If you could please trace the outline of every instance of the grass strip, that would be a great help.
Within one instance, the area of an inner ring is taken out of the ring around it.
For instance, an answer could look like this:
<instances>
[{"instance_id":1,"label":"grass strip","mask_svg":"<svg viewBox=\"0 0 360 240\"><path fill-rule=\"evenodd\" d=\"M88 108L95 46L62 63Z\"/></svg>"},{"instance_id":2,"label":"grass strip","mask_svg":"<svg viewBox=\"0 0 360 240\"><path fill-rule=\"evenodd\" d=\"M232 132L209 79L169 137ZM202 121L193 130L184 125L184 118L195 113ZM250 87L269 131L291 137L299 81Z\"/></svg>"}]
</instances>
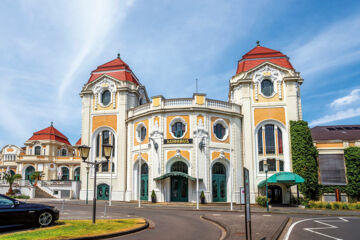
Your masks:
<instances>
[{"instance_id":1,"label":"grass strip","mask_svg":"<svg viewBox=\"0 0 360 240\"><path fill-rule=\"evenodd\" d=\"M130 219L112 219L104 220L106 219L97 220L95 225L93 225L91 220L61 220L56 222L53 226L49 227L23 231L9 234L0 235L0 240L19 240L34 239L41 240L64 239L86 237L90 237L99 235L110 234L131 230L139 227L147 223L143 218L132 218Z\"/></svg>"}]
</instances>

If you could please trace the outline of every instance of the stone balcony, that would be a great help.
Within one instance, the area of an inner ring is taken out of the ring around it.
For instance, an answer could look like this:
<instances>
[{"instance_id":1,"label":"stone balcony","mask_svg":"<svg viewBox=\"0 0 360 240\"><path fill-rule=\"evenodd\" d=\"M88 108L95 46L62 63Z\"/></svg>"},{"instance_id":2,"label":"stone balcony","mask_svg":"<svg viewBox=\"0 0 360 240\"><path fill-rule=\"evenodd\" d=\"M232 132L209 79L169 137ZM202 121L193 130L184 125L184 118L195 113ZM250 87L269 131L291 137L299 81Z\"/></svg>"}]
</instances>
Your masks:
<instances>
[{"instance_id":1,"label":"stone balcony","mask_svg":"<svg viewBox=\"0 0 360 240\"><path fill-rule=\"evenodd\" d=\"M153 101L128 110L128 117L130 118L141 115L151 112L171 110L192 110L190 109L198 110L219 111L228 113L233 114L241 115L241 106L233 103L205 98L205 94L194 94L192 98L186 98L166 99L161 96L156 96L152 98Z\"/></svg>"},{"instance_id":2,"label":"stone balcony","mask_svg":"<svg viewBox=\"0 0 360 240\"><path fill-rule=\"evenodd\" d=\"M16 162L31 162L35 161L42 162L75 162L73 161L81 163L81 158L76 156L59 156L41 155L21 155Z\"/></svg>"}]
</instances>

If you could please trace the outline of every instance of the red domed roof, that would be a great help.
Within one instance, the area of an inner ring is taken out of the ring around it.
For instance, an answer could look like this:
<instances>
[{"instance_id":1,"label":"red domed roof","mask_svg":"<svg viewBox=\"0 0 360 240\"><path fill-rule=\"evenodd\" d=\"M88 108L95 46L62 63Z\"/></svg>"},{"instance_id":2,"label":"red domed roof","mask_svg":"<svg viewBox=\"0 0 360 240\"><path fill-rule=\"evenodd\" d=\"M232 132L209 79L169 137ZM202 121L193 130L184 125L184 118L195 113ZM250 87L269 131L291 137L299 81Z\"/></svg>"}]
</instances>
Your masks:
<instances>
[{"instance_id":1,"label":"red domed roof","mask_svg":"<svg viewBox=\"0 0 360 240\"><path fill-rule=\"evenodd\" d=\"M75 145L81 145L81 137L76 143Z\"/></svg>"},{"instance_id":2,"label":"red domed roof","mask_svg":"<svg viewBox=\"0 0 360 240\"><path fill-rule=\"evenodd\" d=\"M71 145L69 141L68 142L68 138L55 128L54 128L52 124L51 125L50 127L49 127L34 133L33 132L33 136L27 141L32 140L53 140L64 143L70 145Z\"/></svg>"},{"instance_id":3,"label":"red domed roof","mask_svg":"<svg viewBox=\"0 0 360 240\"><path fill-rule=\"evenodd\" d=\"M118 57L115 59L111 61L99 66L93 71L92 72L88 82L89 83L95 80L104 75L107 75L121 81L127 81L132 82L138 85L139 85L139 82L128 65L121 59L119 54Z\"/></svg>"},{"instance_id":4,"label":"red domed roof","mask_svg":"<svg viewBox=\"0 0 360 240\"><path fill-rule=\"evenodd\" d=\"M236 74L238 74L242 72L245 72L263 63L264 62L270 62L280 66L283 67L290 69L294 69L290 62L288 57L279 51L260 46L258 45L243 56L241 60L238 62L238 66Z\"/></svg>"}]
</instances>

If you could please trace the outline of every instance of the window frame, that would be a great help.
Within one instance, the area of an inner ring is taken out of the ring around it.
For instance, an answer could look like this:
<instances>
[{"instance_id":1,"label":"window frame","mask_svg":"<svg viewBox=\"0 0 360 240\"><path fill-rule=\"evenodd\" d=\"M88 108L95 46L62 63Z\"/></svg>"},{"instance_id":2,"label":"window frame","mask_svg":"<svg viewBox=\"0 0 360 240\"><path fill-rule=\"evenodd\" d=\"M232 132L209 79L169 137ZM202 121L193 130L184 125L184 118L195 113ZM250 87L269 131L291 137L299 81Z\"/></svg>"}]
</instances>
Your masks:
<instances>
[{"instance_id":1,"label":"window frame","mask_svg":"<svg viewBox=\"0 0 360 240\"><path fill-rule=\"evenodd\" d=\"M276 89L275 82L269 78L265 78L261 80L259 86L260 84L260 92L263 97L268 98L272 98L276 93ZM264 81L269 81L272 85L272 91L270 95L266 95L263 91L263 82L266 82Z\"/></svg>"},{"instance_id":2,"label":"window frame","mask_svg":"<svg viewBox=\"0 0 360 240\"><path fill-rule=\"evenodd\" d=\"M212 129L213 133L213 134L217 140L222 141L223 141L227 140L229 133L229 127L225 120L220 118L215 121L214 122ZM215 132L215 126L219 124L222 125L222 126L225 130L224 136L222 138L218 138L218 137Z\"/></svg>"},{"instance_id":3,"label":"window frame","mask_svg":"<svg viewBox=\"0 0 360 240\"><path fill-rule=\"evenodd\" d=\"M99 94L99 102L102 107L108 107L112 102L112 93L108 88L104 88ZM106 105L103 101L103 95L107 92L109 92L109 101Z\"/></svg>"},{"instance_id":4,"label":"window frame","mask_svg":"<svg viewBox=\"0 0 360 240\"><path fill-rule=\"evenodd\" d=\"M184 137L186 134L188 130L188 127L186 121L181 117L176 117L170 122L169 127L169 131L172 137L176 139L180 139L184 138ZM182 136L178 137L173 133L173 125L174 125L179 122L183 124L184 126L184 128Z\"/></svg>"}]
</instances>

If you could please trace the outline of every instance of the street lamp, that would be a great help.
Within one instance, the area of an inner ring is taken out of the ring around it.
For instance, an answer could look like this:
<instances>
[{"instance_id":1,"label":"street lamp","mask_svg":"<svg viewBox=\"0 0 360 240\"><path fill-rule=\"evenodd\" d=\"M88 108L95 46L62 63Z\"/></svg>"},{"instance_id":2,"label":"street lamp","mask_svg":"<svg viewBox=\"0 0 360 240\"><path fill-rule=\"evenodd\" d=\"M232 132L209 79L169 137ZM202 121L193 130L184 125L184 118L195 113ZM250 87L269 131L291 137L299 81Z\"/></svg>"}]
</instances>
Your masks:
<instances>
[{"instance_id":1,"label":"street lamp","mask_svg":"<svg viewBox=\"0 0 360 240\"><path fill-rule=\"evenodd\" d=\"M268 184L267 179L268 167L269 165L265 159L263 166L264 164L264 168L266 175L266 200L267 212L269 212L269 208L268 197Z\"/></svg>"},{"instance_id":2,"label":"street lamp","mask_svg":"<svg viewBox=\"0 0 360 240\"><path fill-rule=\"evenodd\" d=\"M82 145L78 147L80 151L80 155L84 163L86 163L89 165L93 165L94 167L94 181L93 206L92 221L94 225L96 221L96 180L97 172L96 170L97 166L103 163L107 163L109 162L109 158L110 157L112 146L108 144L103 144L103 148L105 156L105 157L108 159L104 161L97 161L95 157L94 162L88 161L86 161L89 155L90 147L86 146L87 145ZM107 157L106 156L109 156L109 157Z\"/></svg>"},{"instance_id":3,"label":"street lamp","mask_svg":"<svg viewBox=\"0 0 360 240\"><path fill-rule=\"evenodd\" d=\"M90 167L88 166L86 166L87 179L86 192L86 204L88 204L88 181L89 171Z\"/></svg>"}]
</instances>

